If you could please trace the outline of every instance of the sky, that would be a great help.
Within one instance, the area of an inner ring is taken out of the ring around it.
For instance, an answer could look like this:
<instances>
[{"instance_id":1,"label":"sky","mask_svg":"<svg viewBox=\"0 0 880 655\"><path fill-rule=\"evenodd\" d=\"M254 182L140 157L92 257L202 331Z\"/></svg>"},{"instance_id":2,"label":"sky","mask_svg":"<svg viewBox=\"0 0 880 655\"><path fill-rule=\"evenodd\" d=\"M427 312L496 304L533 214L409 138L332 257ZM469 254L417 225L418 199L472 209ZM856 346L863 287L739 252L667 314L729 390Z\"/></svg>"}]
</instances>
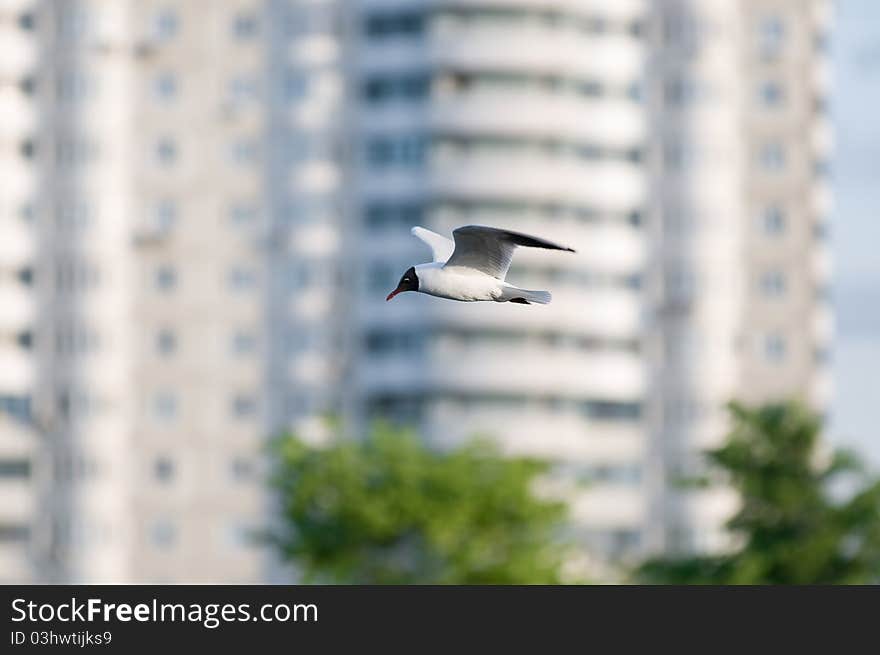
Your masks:
<instances>
[{"instance_id":1,"label":"sky","mask_svg":"<svg viewBox=\"0 0 880 655\"><path fill-rule=\"evenodd\" d=\"M836 207L832 219L831 245L834 258L833 293L837 324L833 370L835 390L829 436L836 444L856 447L871 459L875 467L880 467L880 2L876 0L839 0L836 4L836 24L832 44L833 88L831 106L836 142L832 171Z\"/></svg>"}]
</instances>

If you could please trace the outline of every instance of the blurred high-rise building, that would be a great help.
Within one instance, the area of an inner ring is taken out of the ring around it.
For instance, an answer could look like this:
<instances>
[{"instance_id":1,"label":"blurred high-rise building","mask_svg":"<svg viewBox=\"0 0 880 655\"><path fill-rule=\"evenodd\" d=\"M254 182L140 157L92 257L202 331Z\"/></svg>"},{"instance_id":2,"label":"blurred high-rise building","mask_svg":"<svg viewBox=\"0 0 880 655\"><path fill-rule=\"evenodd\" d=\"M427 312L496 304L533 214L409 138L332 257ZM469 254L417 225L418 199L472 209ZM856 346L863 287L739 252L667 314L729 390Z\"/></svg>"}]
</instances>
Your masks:
<instances>
[{"instance_id":1,"label":"blurred high-rise building","mask_svg":"<svg viewBox=\"0 0 880 655\"><path fill-rule=\"evenodd\" d=\"M268 505L258 466L265 442L264 367L266 244L262 228L268 184L261 162L267 119L262 99L267 45L262 36L264 3L136 2L94 1L22 2L11 17L34 44L29 67L15 83L29 81L28 133L16 142L28 158L19 168L33 172L36 181L10 210L25 208L34 216L29 232L36 244L34 286L37 309L34 344L33 424L39 433L48 484L42 486L30 550L39 559L38 579L84 582L243 581L264 579L265 561L251 534L263 525ZM13 230L12 210L2 228Z\"/></svg>"},{"instance_id":2,"label":"blurred high-rise building","mask_svg":"<svg viewBox=\"0 0 880 655\"><path fill-rule=\"evenodd\" d=\"M352 105L359 107L355 161L363 261L356 380L366 413L404 416L440 443L476 433L497 435L508 448L550 456L577 489L571 497L582 542L605 555L724 548L723 525L736 500L726 491L682 492L681 479L703 474L702 452L722 439L727 427L726 403L734 398L753 403L797 395L824 412L828 399L826 361L830 332L826 238L829 201L825 177L830 141L825 109L829 3L740 0L645 2L433 2L416 6L366 0L358 4ZM555 303L546 308L470 307L418 297L384 308L375 301L424 250L404 229L419 222L446 233L462 223L486 223L544 235L578 248L577 258L529 251L518 252L509 276L526 287L554 289Z\"/></svg>"},{"instance_id":3,"label":"blurred high-rise building","mask_svg":"<svg viewBox=\"0 0 880 655\"><path fill-rule=\"evenodd\" d=\"M260 581L283 574L252 537L272 516L260 460L267 437L291 425L308 435L331 413L361 427L377 415L415 425L438 446L479 434L498 438L507 451L551 457L573 508L578 540L601 561L652 551L723 548L720 527L733 505L726 493L681 494L676 478L701 471L697 454L725 433L724 403L735 396L751 402L799 393L823 409L827 395L823 364L829 327L824 303L827 130L824 121L824 52L828 23L826 0L429 0L232 0L14 0L0 9L0 299L0 579L99 581ZM520 250L508 277L523 287L552 289L555 301L547 307L456 303L407 294L386 305L383 299L405 269L428 259L427 249L408 233L418 223L444 233L471 222L535 233L576 248L577 255Z\"/></svg>"},{"instance_id":4,"label":"blurred high-rise building","mask_svg":"<svg viewBox=\"0 0 880 655\"><path fill-rule=\"evenodd\" d=\"M824 413L829 400L827 358L831 328L827 296L829 280L826 240L830 201L826 173L831 143L826 111L828 92L826 49L830 27L830 3L823 0L674 0L649 3L647 87L651 187L647 239L650 252L646 285L647 363L651 369L648 400L649 451L647 548L676 552L703 551L725 547L723 525L736 500L723 490L682 492L676 479L700 477L706 472L699 453L719 443L727 428L726 403L735 398L750 403L798 397Z\"/></svg>"},{"instance_id":5,"label":"blurred high-rise building","mask_svg":"<svg viewBox=\"0 0 880 655\"><path fill-rule=\"evenodd\" d=\"M551 457L569 493L580 542L603 553L637 549L644 512L641 475L645 444L642 408L646 390L641 344L641 289L644 264L643 216L646 188L644 152L646 122L640 92L644 60L641 2L455 2L407 3L365 0L355 4L351 98L356 122L353 224L360 241L354 382L364 416L395 416L418 426L434 443L452 443L479 434L498 438L507 451ZM445 234L466 223L495 225L546 237L577 249L577 256L523 249L516 254L508 279L525 288L553 290L550 306L468 305L408 294L387 305L381 300L408 266L429 260L427 249L408 233L418 223Z\"/></svg>"},{"instance_id":6,"label":"blurred high-rise building","mask_svg":"<svg viewBox=\"0 0 880 655\"><path fill-rule=\"evenodd\" d=\"M32 351L36 312L34 289L35 241L33 229L34 208L32 200L37 184L33 161L35 120L32 75L36 49L32 18L22 11L24 3L4 2L0 7L0 584L32 580L33 566L30 544L36 539L37 493L36 485L39 460L39 442L32 427L32 404L36 366Z\"/></svg>"}]
</instances>

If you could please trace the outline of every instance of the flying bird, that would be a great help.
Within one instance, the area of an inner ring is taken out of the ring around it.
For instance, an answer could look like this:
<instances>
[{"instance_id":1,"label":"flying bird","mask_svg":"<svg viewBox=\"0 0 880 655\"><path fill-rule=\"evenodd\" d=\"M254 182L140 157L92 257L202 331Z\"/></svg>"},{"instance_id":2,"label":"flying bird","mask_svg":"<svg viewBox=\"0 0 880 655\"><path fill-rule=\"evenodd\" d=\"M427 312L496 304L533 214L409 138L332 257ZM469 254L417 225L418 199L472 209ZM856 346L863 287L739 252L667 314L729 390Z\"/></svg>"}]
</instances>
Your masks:
<instances>
[{"instance_id":1,"label":"flying bird","mask_svg":"<svg viewBox=\"0 0 880 655\"><path fill-rule=\"evenodd\" d=\"M572 248L565 247L540 238L502 229L476 225L458 227L453 232L454 241L422 227L413 227L411 233L432 248L433 262L412 266L404 273L396 289L387 296L386 301L405 291L414 291L438 297L467 302L482 301L509 302L528 305L533 303L548 304L552 295L547 291L521 289L504 281L515 250L519 246L574 252Z\"/></svg>"}]
</instances>

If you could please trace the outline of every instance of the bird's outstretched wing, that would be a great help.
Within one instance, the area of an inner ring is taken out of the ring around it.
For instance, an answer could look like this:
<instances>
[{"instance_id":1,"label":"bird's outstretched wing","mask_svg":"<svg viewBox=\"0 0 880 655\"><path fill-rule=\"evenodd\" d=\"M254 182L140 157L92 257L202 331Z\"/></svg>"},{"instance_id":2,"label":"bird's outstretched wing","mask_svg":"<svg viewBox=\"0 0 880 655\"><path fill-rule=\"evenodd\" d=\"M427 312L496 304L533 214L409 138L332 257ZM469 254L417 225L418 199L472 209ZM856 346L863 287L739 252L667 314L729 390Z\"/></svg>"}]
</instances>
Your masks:
<instances>
[{"instance_id":1,"label":"bird's outstretched wing","mask_svg":"<svg viewBox=\"0 0 880 655\"><path fill-rule=\"evenodd\" d=\"M452 232L456 245L451 257L446 261L446 266L459 266L472 268L481 271L499 279L504 280L509 269L513 254L517 246L521 246L575 252L572 248L562 246L543 239L520 233L491 227L472 225L458 228Z\"/></svg>"},{"instance_id":2,"label":"bird's outstretched wing","mask_svg":"<svg viewBox=\"0 0 880 655\"><path fill-rule=\"evenodd\" d=\"M432 251L433 262L445 263L451 256L455 247L454 242L450 239L427 229L422 227L416 226L411 229L410 233L428 245Z\"/></svg>"}]
</instances>

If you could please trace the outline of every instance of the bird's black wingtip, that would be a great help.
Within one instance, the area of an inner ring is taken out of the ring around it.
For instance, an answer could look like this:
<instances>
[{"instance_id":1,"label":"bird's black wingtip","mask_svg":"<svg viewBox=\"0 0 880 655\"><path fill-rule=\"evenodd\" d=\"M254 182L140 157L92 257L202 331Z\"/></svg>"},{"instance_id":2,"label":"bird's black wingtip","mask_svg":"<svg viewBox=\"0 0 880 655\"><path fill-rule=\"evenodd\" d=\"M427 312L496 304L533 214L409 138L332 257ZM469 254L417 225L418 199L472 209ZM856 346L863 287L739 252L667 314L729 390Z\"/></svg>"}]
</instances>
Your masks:
<instances>
[{"instance_id":1,"label":"bird's black wingtip","mask_svg":"<svg viewBox=\"0 0 880 655\"><path fill-rule=\"evenodd\" d=\"M565 251L573 253L574 253L578 252L574 249L569 247L567 247L563 249Z\"/></svg>"}]
</instances>

